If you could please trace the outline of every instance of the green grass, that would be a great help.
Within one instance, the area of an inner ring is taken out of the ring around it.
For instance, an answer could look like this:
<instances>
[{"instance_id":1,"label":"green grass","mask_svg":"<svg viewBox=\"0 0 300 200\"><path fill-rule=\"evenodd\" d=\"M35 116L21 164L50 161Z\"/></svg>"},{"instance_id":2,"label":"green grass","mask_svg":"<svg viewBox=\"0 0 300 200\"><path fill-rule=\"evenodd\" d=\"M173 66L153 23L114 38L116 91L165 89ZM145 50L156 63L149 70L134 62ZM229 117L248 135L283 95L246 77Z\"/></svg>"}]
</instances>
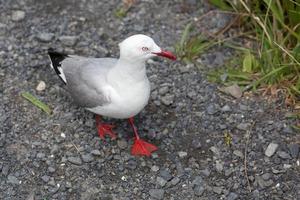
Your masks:
<instances>
[{"instance_id":1,"label":"green grass","mask_svg":"<svg viewBox=\"0 0 300 200\"><path fill-rule=\"evenodd\" d=\"M232 11L242 16L241 18L244 30L255 30L253 35L258 45L257 49L250 49L243 52L243 58L240 62L240 71L258 75L249 86L255 89L259 86L274 85L283 87L287 93L288 96L299 97L300 93L300 9L300 4L293 0L254 0L250 1L240 0L235 1L223 0L211 0L210 2L222 9Z\"/></svg>"},{"instance_id":2,"label":"green grass","mask_svg":"<svg viewBox=\"0 0 300 200\"><path fill-rule=\"evenodd\" d=\"M49 106L42 102L34 96L27 92L22 92L21 95L23 97L30 102L35 106L40 109L47 113L49 115L53 114L52 113L51 108L50 110Z\"/></svg>"},{"instance_id":3,"label":"green grass","mask_svg":"<svg viewBox=\"0 0 300 200\"><path fill-rule=\"evenodd\" d=\"M216 42L212 40L210 40L199 34L196 34L192 23L189 23L185 28L182 35L180 40L175 46L175 51L178 58L186 62L192 62L203 53L203 52L216 44Z\"/></svg>"},{"instance_id":4,"label":"green grass","mask_svg":"<svg viewBox=\"0 0 300 200\"><path fill-rule=\"evenodd\" d=\"M239 18L238 22L241 32L250 39L249 40L254 46L252 50L241 45L233 45L226 39L220 43L226 46L235 48L237 51L237 56L230 62L226 64L226 69L210 72L210 79L224 84L237 83L245 89L256 89L260 87L267 88L272 87L284 92L287 98L291 98L299 105L300 89L300 2L295 0L238 0L234 1L230 0L209 0L212 4L223 10L235 13ZM191 28L189 24L183 33L181 41L177 44L176 49L182 59L193 61L204 51L216 44L216 40L205 40L202 36L196 35L190 36Z\"/></svg>"}]
</instances>

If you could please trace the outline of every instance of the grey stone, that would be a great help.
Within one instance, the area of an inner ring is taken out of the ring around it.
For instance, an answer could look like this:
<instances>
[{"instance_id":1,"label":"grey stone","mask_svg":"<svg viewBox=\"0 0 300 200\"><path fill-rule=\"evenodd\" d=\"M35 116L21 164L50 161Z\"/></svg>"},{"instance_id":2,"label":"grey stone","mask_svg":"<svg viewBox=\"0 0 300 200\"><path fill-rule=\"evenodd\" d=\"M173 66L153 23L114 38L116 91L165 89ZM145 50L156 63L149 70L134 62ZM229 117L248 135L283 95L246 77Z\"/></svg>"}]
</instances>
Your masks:
<instances>
[{"instance_id":1,"label":"grey stone","mask_svg":"<svg viewBox=\"0 0 300 200\"><path fill-rule=\"evenodd\" d=\"M192 142L192 147L196 149L200 149L202 146L201 141L198 139L193 139Z\"/></svg>"},{"instance_id":2,"label":"grey stone","mask_svg":"<svg viewBox=\"0 0 300 200\"><path fill-rule=\"evenodd\" d=\"M83 162L87 162L85 163L91 162L95 159L94 158L91 154L86 154L82 155L82 158Z\"/></svg>"},{"instance_id":3,"label":"grey stone","mask_svg":"<svg viewBox=\"0 0 300 200\"><path fill-rule=\"evenodd\" d=\"M36 199L35 196L35 192L33 191L31 191L26 198L26 200L35 200Z\"/></svg>"},{"instance_id":4,"label":"grey stone","mask_svg":"<svg viewBox=\"0 0 300 200\"><path fill-rule=\"evenodd\" d=\"M66 188L71 188L72 187L72 183L68 181L67 180L65 184Z\"/></svg>"},{"instance_id":5,"label":"grey stone","mask_svg":"<svg viewBox=\"0 0 300 200\"><path fill-rule=\"evenodd\" d=\"M289 134L293 134L294 133L293 129L289 126L287 126L283 128L283 133Z\"/></svg>"},{"instance_id":6,"label":"grey stone","mask_svg":"<svg viewBox=\"0 0 300 200\"><path fill-rule=\"evenodd\" d=\"M168 106L172 104L174 101L175 95L171 94L168 94L166 95L162 97L161 96L161 101L164 105Z\"/></svg>"},{"instance_id":7,"label":"grey stone","mask_svg":"<svg viewBox=\"0 0 300 200\"><path fill-rule=\"evenodd\" d=\"M164 198L164 193L166 192L162 189L150 189L149 191L149 195L155 199L158 199L159 200Z\"/></svg>"},{"instance_id":8,"label":"grey stone","mask_svg":"<svg viewBox=\"0 0 300 200\"><path fill-rule=\"evenodd\" d=\"M227 127L227 125L223 124L219 124L219 126L221 130L225 130Z\"/></svg>"},{"instance_id":9,"label":"grey stone","mask_svg":"<svg viewBox=\"0 0 300 200\"><path fill-rule=\"evenodd\" d=\"M260 194L258 189L254 190L252 193L253 197L255 200L259 200L260 198Z\"/></svg>"},{"instance_id":10,"label":"grey stone","mask_svg":"<svg viewBox=\"0 0 300 200\"><path fill-rule=\"evenodd\" d=\"M220 156L220 152L218 148L214 146L210 147L210 149L216 156Z\"/></svg>"},{"instance_id":11,"label":"grey stone","mask_svg":"<svg viewBox=\"0 0 300 200\"><path fill-rule=\"evenodd\" d=\"M36 37L39 41L44 42L49 42L54 38L54 34L52 33L39 33L39 35L38 33Z\"/></svg>"},{"instance_id":12,"label":"grey stone","mask_svg":"<svg viewBox=\"0 0 300 200\"><path fill-rule=\"evenodd\" d=\"M218 110L217 110L215 105L214 104L210 104L207 108L206 110L209 115L212 115L218 112Z\"/></svg>"},{"instance_id":13,"label":"grey stone","mask_svg":"<svg viewBox=\"0 0 300 200\"><path fill-rule=\"evenodd\" d=\"M51 177L47 175L43 175L41 178L45 183L49 182L50 178Z\"/></svg>"},{"instance_id":14,"label":"grey stone","mask_svg":"<svg viewBox=\"0 0 300 200\"><path fill-rule=\"evenodd\" d=\"M96 150L92 150L91 153L92 155L99 156L101 155L101 153L97 148Z\"/></svg>"},{"instance_id":15,"label":"grey stone","mask_svg":"<svg viewBox=\"0 0 300 200\"><path fill-rule=\"evenodd\" d=\"M203 183L203 178L200 176L196 176L192 182L191 185L192 187L196 185L202 185Z\"/></svg>"},{"instance_id":16,"label":"grey stone","mask_svg":"<svg viewBox=\"0 0 300 200\"><path fill-rule=\"evenodd\" d=\"M244 158L244 154L240 151L239 150L235 150L234 149L233 154L241 158Z\"/></svg>"},{"instance_id":17,"label":"grey stone","mask_svg":"<svg viewBox=\"0 0 300 200\"><path fill-rule=\"evenodd\" d=\"M167 181L161 177L157 177L156 181L158 185L161 185L159 186L164 187L166 185Z\"/></svg>"},{"instance_id":18,"label":"grey stone","mask_svg":"<svg viewBox=\"0 0 300 200\"><path fill-rule=\"evenodd\" d=\"M225 169L224 173L226 177L230 176L234 171L231 167L230 169Z\"/></svg>"},{"instance_id":19,"label":"grey stone","mask_svg":"<svg viewBox=\"0 0 300 200\"><path fill-rule=\"evenodd\" d=\"M284 151L278 151L277 153L280 158L285 159L291 159L290 155Z\"/></svg>"},{"instance_id":20,"label":"grey stone","mask_svg":"<svg viewBox=\"0 0 300 200\"><path fill-rule=\"evenodd\" d=\"M38 153L37 153L36 157L40 159L44 158L45 156L45 154L40 152Z\"/></svg>"},{"instance_id":21,"label":"grey stone","mask_svg":"<svg viewBox=\"0 0 300 200\"><path fill-rule=\"evenodd\" d=\"M167 92L168 94L169 88L168 86L161 86L163 87L159 88L158 93L161 95L165 95Z\"/></svg>"},{"instance_id":22,"label":"grey stone","mask_svg":"<svg viewBox=\"0 0 300 200\"><path fill-rule=\"evenodd\" d=\"M241 98L243 94L241 88L236 84L234 84L234 85L226 87L225 89L224 87L224 92L231 95L232 96L236 98Z\"/></svg>"},{"instance_id":23,"label":"grey stone","mask_svg":"<svg viewBox=\"0 0 300 200\"><path fill-rule=\"evenodd\" d=\"M250 107L242 104L241 104L239 105L239 109L243 111L248 111L252 109L248 108Z\"/></svg>"},{"instance_id":24,"label":"grey stone","mask_svg":"<svg viewBox=\"0 0 300 200\"><path fill-rule=\"evenodd\" d=\"M196 185L193 189L195 195L198 196L202 196L204 191L205 191L205 188L204 187L200 185Z\"/></svg>"},{"instance_id":25,"label":"grey stone","mask_svg":"<svg viewBox=\"0 0 300 200\"><path fill-rule=\"evenodd\" d=\"M222 172L223 170L223 162L218 160L217 159L215 166L216 166L216 170L219 172Z\"/></svg>"},{"instance_id":26,"label":"grey stone","mask_svg":"<svg viewBox=\"0 0 300 200\"><path fill-rule=\"evenodd\" d=\"M260 176L256 175L258 176L255 176L255 180L261 188L269 187L270 186L274 183L271 179L266 181Z\"/></svg>"},{"instance_id":27,"label":"grey stone","mask_svg":"<svg viewBox=\"0 0 300 200\"><path fill-rule=\"evenodd\" d=\"M63 36L59 37L59 39L64 45L69 46L73 46L75 45L77 41L77 37L75 36Z\"/></svg>"},{"instance_id":28,"label":"grey stone","mask_svg":"<svg viewBox=\"0 0 300 200\"><path fill-rule=\"evenodd\" d=\"M12 14L12 20L18 22L16 21L20 21L24 19L26 14L24 11L20 10L15 10L17 11L13 11Z\"/></svg>"},{"instance_id":29,"label":"grey stone","mask_svg":"<svg viewBox=\"0 0 300 200\"><path fill-rule=\"evenodd\" d=\"M270 143L265 151L265 155L269 157L273 156L276 151L278 147L278 144L274 143Z\"/></svg>"},{"instance_id":30,"label":"grey stone","mask_svg":"<svg viewBox=\"0 0 300 200\"><path fill-rule=\"evenodd\" d=\"M128 145L127 141L123 139L122 140L118 140L117 143L118 147L121 149L126 149Z\"/></svg>"},{"instance_id":31,"label":"grey stone","mask_svg":"<svg viewBox=\"0 0 300 200\"><path fill-rule=\"evenodd\" d=\"M137 162L134 160L133 159L129 160L126 164L126 168L133 170L136 169L137 165Z\"/></svg>"},{"instance_id":32,"label":"grey stone","mask_svg":"<svg viewBox=\"0 0 300 200\"><path fill-rule=\"evenodd\" d=\"M179 177L175 177L171 180L171 184L174 186L176 185L180 182L180 178Z\"/></svg>"},{"instance_id":33,"label":"grey stone","mask_svg":"<svg viewBox=\"0 0 300 200\"><path fill-rule=\"evenodd\" d=\"M251 125L250 123L241 123L237 125L237 128L240 130L245 130L245 131L249 129Z\"/></svg>"},{"instance_id":34,"label":"grey stone","mask_svg":"<svg viewBox=\"0 0 300 200\"><path fill-rule=\"evenodd\" d=\"M68 157L68 161L73 164L77 165L81 165L82 163L82 159L81 161L80 157Z\"/></svg>"},{"instance_id":35,"label":"grey stone","mask_svg":"<svg viewBox=\"0 0 300 200\"><path fill-rule=\"evenodd\" d=\"M159 175L164 179L167 181L170 181L173 177L170 173L170 172L165 169L161 169L163 170L160 170Z\"/></svg>"},{"instance_id":36,"label":"grey stone","mask_svg":"<svg viewBox=\"0 0 300 200\"><path fill-rule=\"evenodd\" d=\"M15 184L19 184L19 180L17 179L18 178L12 175L8 175L7 179L7 183Z\"/></svg>"},{"instance_id":37,"label":"grey stone","mask_svg":"<svg viewBox=\"0 0 300 200\"><path fill-rule=\"evenodd\" d=\"M266 173L262 175L262 178L265 180L269 180L271 178L271 174L270 173Z\"/></svg>"},{"instance_id":38,"label":"grey stone","mask_svg":"<svg viewBox=\"0 0 300 200\"><path fill-rule=\"evenodd\" d=\"M228 105L224 105L221 109L222 112L230 112L231 110L231 109Z\"/></svg>"},{"instance_id":39,"label":"grey stone","mask_svg":"<svg viewBox=\"0 0 300 200\"><path fill-rule=\"evenodd\" d=\"M293 158L297 159L298 158L299 150L299 144L290 144L288 148L289 148L290 153L292 157Z\"/></svg>"},{"instance_id":40,"label":"grey stone","mask_svg":"<svg viewBox=\"0 0 300 200\"><path fill-rule=\"evenodd\" d=\"M187 152L181 151L179 151L178 154L179 157L182 158L186 157L187 156Z\"/></svg>"},{"instance_id":41,"label":"grey stone","mask_svg":"<svg viewBox=\"0 0 300 200\"><path fill-rule=\"evenodd\" d=\"M222 187L214 186L216 187L212 187L212 189L214 193L221 194L223 190L223 188Z\"/></svg>"},{"instance_id":42,"label":"grey stone","mask_svg":"<svg viewBox=\"0 0 300 200\"><path fill-rule=\"evenodd\" d=\"M154 164L151 168L151 171L156 172L159 170L159 167L155 165Z\"/></svg>"},{"instance_id":43,"label":"grey stone","mask_svg":"<svg viewBox=\"0 0 300 200\"><path fill-rule=\"evenodd\" d=\"M239 195L233 192L230 192L228 196L227 195L227 200L236 200L239 196Z\"/></svg>"},{"instance_id":44,"label":"grey stone","mask_svg":"<svg viewBox=\"0 0 300 200\"><path fill-rule=\"evenodd\" d=\"M50 166L49 168L48 166L48 170L50 173L54 173L56 170L56 169Z\"/></svg>"}]
</instances>

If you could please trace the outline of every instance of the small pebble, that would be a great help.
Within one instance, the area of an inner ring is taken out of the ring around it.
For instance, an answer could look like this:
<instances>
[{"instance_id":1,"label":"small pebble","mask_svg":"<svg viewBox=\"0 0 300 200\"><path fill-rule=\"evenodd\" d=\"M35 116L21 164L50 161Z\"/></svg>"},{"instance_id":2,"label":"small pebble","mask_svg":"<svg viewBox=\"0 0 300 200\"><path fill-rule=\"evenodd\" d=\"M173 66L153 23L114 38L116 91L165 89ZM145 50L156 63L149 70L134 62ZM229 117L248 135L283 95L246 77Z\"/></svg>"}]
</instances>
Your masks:
<instances>
[{"instance_id":1,"label":"small pebble","mask_svg":"<svg viewBox=\"0 0 300 200\"><path fill-rule=\"evenodd\" d=\"M250 123L241 123L237 125L237 128L240 130L244 130L244 131L248 130L251 125Z\"/></svg>"},{"instance_id":2,"label":"small pebble","mask_svg":"<svg viewBox=\"0 0 300 200\"><path fill-rule=\"evenodd\" d=\"M221 194L223 190L223 188L221 187L216 187L218 186L212 188L214 193Z\"/></svg>"},{"instance_id":3,"label":"small pebble","mask_svg":"<svg viewBox=\"0 0 300 200\"><path fill-rule=\"evenodd\" d=\"M151 171L156 172L159 170L159 167L155 165L154 164L151 168Z\"/></svg>"},{"instance_id":4,"label":"small pebble","mask_svg":"<svg viewBox=\"0 0 300 200\"><path fill-rule=\"evenodd\" d=\"M244 154L240 151L239 150L235 150L234 149L233 154L241 158L244 158Z\"/></svg>"},{"instance_id":5,"label":"small pebble","mask_svg":"<svg viewBox=\"0 0 300 200\"><path fill-rule=\"evenodd\" d=\"M45 90L46 86L46 83L44 81L40 81L37 86L36 89L37 91L41 91Z\"/></svg>"},{"instance_id":6,"label":"small pebble","mask_svg":"<svg viewBox=\"0 0 300 200\"><path fill-rule=\"evenodd\" d=\"M164 105L168 106L172 104L174 101L175 95L171 94L168 94L166 95L162 97L161 96L161 101Z\"/></svg>"},{"instance_id":7,"label":"small pebble","mask_svg":"<svg viewBox=\"0 0 300 200\"><path fill-rule=\"evenodd\" d=\"M265 151L265 155L269 157L273 156L276 151L278 147L278 144L274 143L270 143Z\"/></svg>"},{"instance_id":8,"label":"small pebble","mask_svg":"<svg viewBox=\"0 0 300 200\"><path fill-rule=\"evenodd\" d=\"M230 191L229 195L228 195L226 200L236 200L238 198L238 194L231 192Z\"/></svg>"},{"instance_id":9,"label":"small pebble","mask_svg":"<svg viewBox=\"0 0 300 200\"><path fill-rule=\"evenodd\" d=\"M92 150L91 153L92 155L99 156L101 155L101 153L97 148L96 150Z\"/></svg>"},{"instance_id":10,"label":"small pebble","mask_svg":"<svg viewBox=\"0 0 300 200\"><path fill-rule=\"evenodd\" d=\"M202 196L202 195L204 192L205 188L204 187L200 185L196 185L193 189L195 195L198 196Z\"/></svg>"},{"instance_id":11,"label":"small pebble","mask_svg":"<svg viewBox=\"0 0 300 200\"><path fill-rule=\"evenodd\" d=\"M122 139L123 140L119 140L118 139L117 144L120 149L126 149L128 145L127 141Z\"/></svg>"},{"instance_id":12,"label":"small pebble","mask_svg":"<svg viewBox=\"0 0 300 200\"><path fill-rule=\"evenodd\" d=\"M231 110L231 109L228 105L224 105L221 109L222 112L230 112Z\"/></svg>"},{"instance_id":13,"label":"small pebble","mask_svg":"<svg viewBox=\"0 0 300 200\"><path fill-rule=\"evenodd\" d=\"M236 84L234 84L234 85L226 87L227 88L224 88L225 93L229 94L234 97L237 98L243 97L242 96L243 94L241 88Z\"/></svg>"},{"instance_id":14,"label":"small pebble","mask_svg":"<svg viewBox=\"0 0 300 200\"><path fill-rule=\"evenodd\" d=\"M81 165L82 164L82 160L78 157L68 157L68 161L73 164L77 165Z\"/></svg>"},{"instance_id":15,"label":"small pebble","mask_svg":"<svg viewBox=\"0 0 300 200\"><path fill-rule=\"evenodd\" d=\"M49 182L50 178L50 176L46 175L42 176L41 178L45 183Z\"/></svg>"},{"instance_id":16,"label":"small pebble","mask_svg":"<svg viewBox=\"0 0 300 200\"><path fill-rule=\"evenodd\" d=\"M292 144L290 145L289 146L289 150L292 157L293 158L297 159L298 158L299 150L299 144Z\"/></svg>"},{"instance_id":17,"label":"small pebble","mask_svg":"<svg viewBox=\"0 0 300 200\"><path fill-rule=\"evenodd\" d=\"M157 177L156 181L158 185L161 185L159 186L164 187L166 185L167 181L161 177Z\"/></svg>"},{"instance_id":18,"label":"small pebble","mask_svg":"<svg viewBox=\"0 0 300 200\"><path fill-rule=\"evenodd\" d=\"M171 183L174 187L176 185L180 182L180 178L176 177L174 177L171 181Z\"/></svg>"},{"instance_id":19,"label":"small pebble","mask_svg":"<svg viewBox=\"0 0 300 200\"><path fill-rule=\"evenodd\" d=\"M69 46L73 46L75 45L77 41L77 37L75 36L63 36L59 37L59 39L64 45Z\"/></svg>"},{"instance_id":20,"label":"small pebble","mask_svg":"<svg viewBox=\"0 0 300 200\"><path fill-rule=\"evenodd\" d=\"M150 189L149 192L150 196L154 198L155 199L160 200L164 198L164 193L166 192L162 189Z\"/></svg>"},{"instance_id":21,"label":"small pebble","mask_svg":"<svg viewBox=\"0 0 300 200\"><path fill-rule=\"evenodd\" d=\"M48 171L51 173L53 173L57 170L56 169L52 167L48 167Z\"/></svg>"},{"instance_id":22,"label":"small pebble","mask_svg":"<svg viewBox=\"0 0 300 200\"><path fill-rule=\"evenodd\" d=\"M160 177L164 178L166 181L170 181L173 177L170 173L170 172L164 169L160 170L160 174L159 172Z\"/></svg>"},{"instance_id":23,"label":"small pebble","mask_svg":"<svg viewBox=\"0 0 300 200\"><path fill-rule=\"evenodd\" d=\"M284 151L278 151L277 154L280 158L285 159L291 159L290 155Z\"/></svg>"},{"instance_id":24,"label":"small pebble","mask_svg":"<svg viewBox=\"0 0 300 200\"><path fill-rule=\"evenodd\" d=\"M36 37L38 41L43 42L49 42L54 38L54 34L52 33L39 33Z\"/></svg>"},{"instance_id":25,"label":"small pebble","mask_svg":"<svg viewBox=\"0 0 300 200\"><path fill-rule=\"evenodd\" d=\"M82 158L83 162L87 162L85 163L91 162L95 159L94 158L91 154L86 154L82 155Z\"/></svg>"},{"instance_id":26,"label":"small pebble","mask_svg":"<svg viewBox=\"0 0 300 200\"><path fill-rule=\"evenodd\" d=\"M25 17L25 12L20 10L15 10L17 11L13 11L12 16L12 20L18 22L16 21L20 21L24 19Z\"/></svg>"},{"instance_id":27,"label":"small pebble","mask_svg":"<svg viewBox=\"0 0 300 200\"><path fill-rule=\"evenodd\" d=\"M179 151L178 154L180 158L183 158L187 156L187 152L181 151Z\"/></svg>"},{"instance_id":28,"label":"small pebble","mask_svg":"<svg viewBox=\"0 0 300 200\"><path fill-rule=\"evenodd\" d=\"M19 180L14 176L12 175L8 175L7 179L7 183L15 184L19 184Z\"/></svg>"}]
</instances>

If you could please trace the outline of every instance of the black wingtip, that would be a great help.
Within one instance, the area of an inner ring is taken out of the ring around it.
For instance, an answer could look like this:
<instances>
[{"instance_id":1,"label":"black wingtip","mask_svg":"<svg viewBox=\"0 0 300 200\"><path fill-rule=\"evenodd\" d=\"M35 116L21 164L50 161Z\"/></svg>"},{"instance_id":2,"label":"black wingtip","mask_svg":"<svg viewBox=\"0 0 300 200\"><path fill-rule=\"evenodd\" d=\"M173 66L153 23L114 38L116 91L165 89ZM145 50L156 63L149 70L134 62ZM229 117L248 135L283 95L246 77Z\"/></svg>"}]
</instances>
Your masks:
<instances>
[{"instance_id":1,"label":"black wingtip","mask_svg":"<svg viewBox=\"0 0 300 200\"><path fill-rule=\"evenodd\" d=\"M61 68L61 65L62 61L68 57L70 57L67 54L54 51L54 49L50 48L48 50L48 54L50 58L52 65L52 66L56 73L66 85L66 81L62 78L62 75L59 69L57 68Z\"/></svg>"},{"instance_id":2,"label":"black wingtip","mask_svg":"<svg viewBox=\"0 0 300 200\"><path fill-rule=\"evenodd\" d=\"M54 49L50 48L48 50L48 55L49 55L52 62L53 66L58 65L60 65L58 64L64 60L64 59L68 57L68 55L64 53L59 53L61 52L54 51Z\"/></svg>"}]
</instances>

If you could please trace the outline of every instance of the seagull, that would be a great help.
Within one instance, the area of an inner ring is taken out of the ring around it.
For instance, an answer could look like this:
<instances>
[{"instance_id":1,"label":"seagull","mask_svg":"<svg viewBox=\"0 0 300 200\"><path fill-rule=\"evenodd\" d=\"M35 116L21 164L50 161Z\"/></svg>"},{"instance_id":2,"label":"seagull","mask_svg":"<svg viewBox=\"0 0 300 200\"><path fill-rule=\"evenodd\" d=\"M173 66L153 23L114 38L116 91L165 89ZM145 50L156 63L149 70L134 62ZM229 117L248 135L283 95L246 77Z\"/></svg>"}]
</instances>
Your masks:
<instances>
[{"instance_id":1,"label":"seagull","mask_svg":"<svg viewBox=\"0 0 300 200\"><path fill-rule=\"evenodd\" d=\"M175 61L177 59L171 52L163 50L157 45L151 37L141 34L137 34L129 37L119 43L120 53L119 59L115 58L93 58L74 55L69 55L57 52L52 49L47 50L51 61L51 66L65 85L67 90L70 94L76 104L91 112L96 114L96 126L98 130L99 137L103 140L107 134L113 139L117 137L113 131L114 125L101 122L101 116L119 119L127 119L133 130L135 136L133 145L131 149L131 155L150 156L152 152L158 149L156 146L145 141L140 138L136 127L134 124L134 117L147 105L150 95L150 83L146 74L146 61L151 58L157 56L165 57Z\"/></svg>"}]
</instances>

